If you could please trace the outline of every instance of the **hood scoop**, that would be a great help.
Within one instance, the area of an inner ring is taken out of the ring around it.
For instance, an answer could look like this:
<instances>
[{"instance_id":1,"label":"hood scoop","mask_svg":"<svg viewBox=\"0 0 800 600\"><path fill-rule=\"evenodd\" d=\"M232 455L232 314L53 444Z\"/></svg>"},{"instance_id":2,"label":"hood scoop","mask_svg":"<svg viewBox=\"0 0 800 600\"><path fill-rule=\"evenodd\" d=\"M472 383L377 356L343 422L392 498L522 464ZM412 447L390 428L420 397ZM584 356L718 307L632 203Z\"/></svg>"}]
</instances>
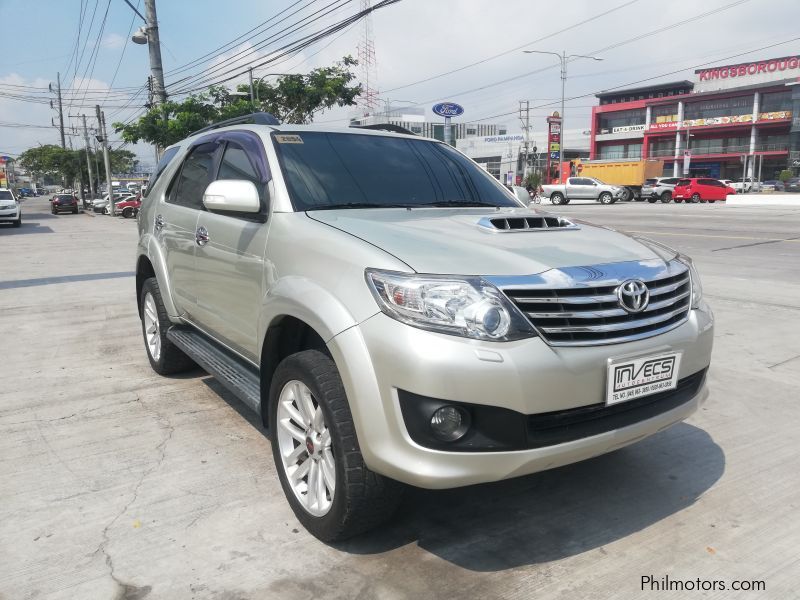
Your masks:
<instances>
[{"instance_id":1,"label":"hood scoop","mask_svg":"<svg viewBox=\"0 0 800 600\"><path fill-rule=\"evenodd\" d=\"M575 230L579 229L579 227L567 219L553 215L541 215L537 214L528 216L519 216L515 215L490 217L482 217L478 222L478 227L495 232L550 231Z\"/></svg>"}]
</instances>

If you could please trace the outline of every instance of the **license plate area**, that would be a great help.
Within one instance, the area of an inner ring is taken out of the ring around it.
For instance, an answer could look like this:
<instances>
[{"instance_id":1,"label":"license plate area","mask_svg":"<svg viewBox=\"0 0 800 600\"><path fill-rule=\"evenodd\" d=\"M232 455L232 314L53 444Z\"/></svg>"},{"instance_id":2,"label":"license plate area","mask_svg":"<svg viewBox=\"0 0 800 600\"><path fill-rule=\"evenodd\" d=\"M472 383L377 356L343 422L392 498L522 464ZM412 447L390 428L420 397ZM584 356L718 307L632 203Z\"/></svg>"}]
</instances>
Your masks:
<instances>
[{"instance_id":1,"label":"license plate area","mask_svg":"<svg viewBox=\"0 0 800 600\"><path fill-rule=\"evenodd\" d=\"M675 389L677 385L681 356L681 352L672 352L634 358L622 359L611 359L608 366L606 404L612 405L621 403L657 393Z\"/></svg>"}]
</instances>

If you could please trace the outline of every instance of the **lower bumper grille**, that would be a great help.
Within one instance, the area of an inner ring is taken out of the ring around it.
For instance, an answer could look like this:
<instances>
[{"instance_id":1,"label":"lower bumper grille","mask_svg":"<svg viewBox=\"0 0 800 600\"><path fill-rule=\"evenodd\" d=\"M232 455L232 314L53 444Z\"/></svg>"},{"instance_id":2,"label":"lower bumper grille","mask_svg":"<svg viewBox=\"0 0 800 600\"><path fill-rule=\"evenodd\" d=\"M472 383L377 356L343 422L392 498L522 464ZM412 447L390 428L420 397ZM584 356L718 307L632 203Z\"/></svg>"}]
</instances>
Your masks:
<instances>
[{"instance_id":1,"label":"lower bumper grille","mask_svg":"<svg viewBox=\"0 0 800 600\"><path fill-rule=\"evenodd\" d=\"M679 381L675 389L650 395L639 399L610 406L599 404L561 411L531 415L527 416L528 448L544 447L576 440L624 427L657 416L682 405L691 400L701 388L705 378L707 368Z\"/></svg>"}]
</instances>

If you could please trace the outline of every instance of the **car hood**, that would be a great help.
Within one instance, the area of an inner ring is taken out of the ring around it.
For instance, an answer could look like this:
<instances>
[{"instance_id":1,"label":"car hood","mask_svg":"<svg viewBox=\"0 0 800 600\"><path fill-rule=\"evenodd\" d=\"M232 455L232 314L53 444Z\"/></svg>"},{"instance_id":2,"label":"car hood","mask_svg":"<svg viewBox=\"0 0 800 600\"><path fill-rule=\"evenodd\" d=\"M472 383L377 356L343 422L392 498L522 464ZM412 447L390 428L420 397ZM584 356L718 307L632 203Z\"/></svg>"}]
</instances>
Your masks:
<instances>
[{"instance_id":1,"label":"car hood","mask_svg":"<svg viewBox=\"0 0 800 600\"><path fill-rule=\"evenodd\" d=\"M357 209L314 211L306 212L310 218L355 236L393 255L419 273L479 275L491 276L535 274L554 268L657 259L668 260L673 256L655 246L647 246L633 238L610 229L572 220L579 228L565 229L492 230L478 224L481 218L551 215L545 211L525 209L455 209L423 208L410 210L400 209Z\"/></svg>"}]
</instances>

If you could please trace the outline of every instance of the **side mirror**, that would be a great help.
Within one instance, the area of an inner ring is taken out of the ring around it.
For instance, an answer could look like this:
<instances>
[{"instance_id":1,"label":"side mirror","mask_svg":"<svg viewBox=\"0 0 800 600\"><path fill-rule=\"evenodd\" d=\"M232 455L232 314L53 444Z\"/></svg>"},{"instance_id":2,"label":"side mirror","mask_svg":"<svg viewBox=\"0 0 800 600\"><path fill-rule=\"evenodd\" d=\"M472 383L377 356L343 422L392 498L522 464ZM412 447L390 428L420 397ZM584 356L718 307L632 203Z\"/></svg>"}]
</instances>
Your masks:
<instances>
[{"instance_id":1,"label":"side mirror","mask_svg":"<svg viewBox=\"0 0 800 600\"><path fill-rule=\"evenodd\" d=\"M257 188L250 180L218 180L211 183L206 189L203 196L203 204L210 211L226 211L248 213L256 213L260 211L261 205Z\"/></svg>"}]
</instances>

